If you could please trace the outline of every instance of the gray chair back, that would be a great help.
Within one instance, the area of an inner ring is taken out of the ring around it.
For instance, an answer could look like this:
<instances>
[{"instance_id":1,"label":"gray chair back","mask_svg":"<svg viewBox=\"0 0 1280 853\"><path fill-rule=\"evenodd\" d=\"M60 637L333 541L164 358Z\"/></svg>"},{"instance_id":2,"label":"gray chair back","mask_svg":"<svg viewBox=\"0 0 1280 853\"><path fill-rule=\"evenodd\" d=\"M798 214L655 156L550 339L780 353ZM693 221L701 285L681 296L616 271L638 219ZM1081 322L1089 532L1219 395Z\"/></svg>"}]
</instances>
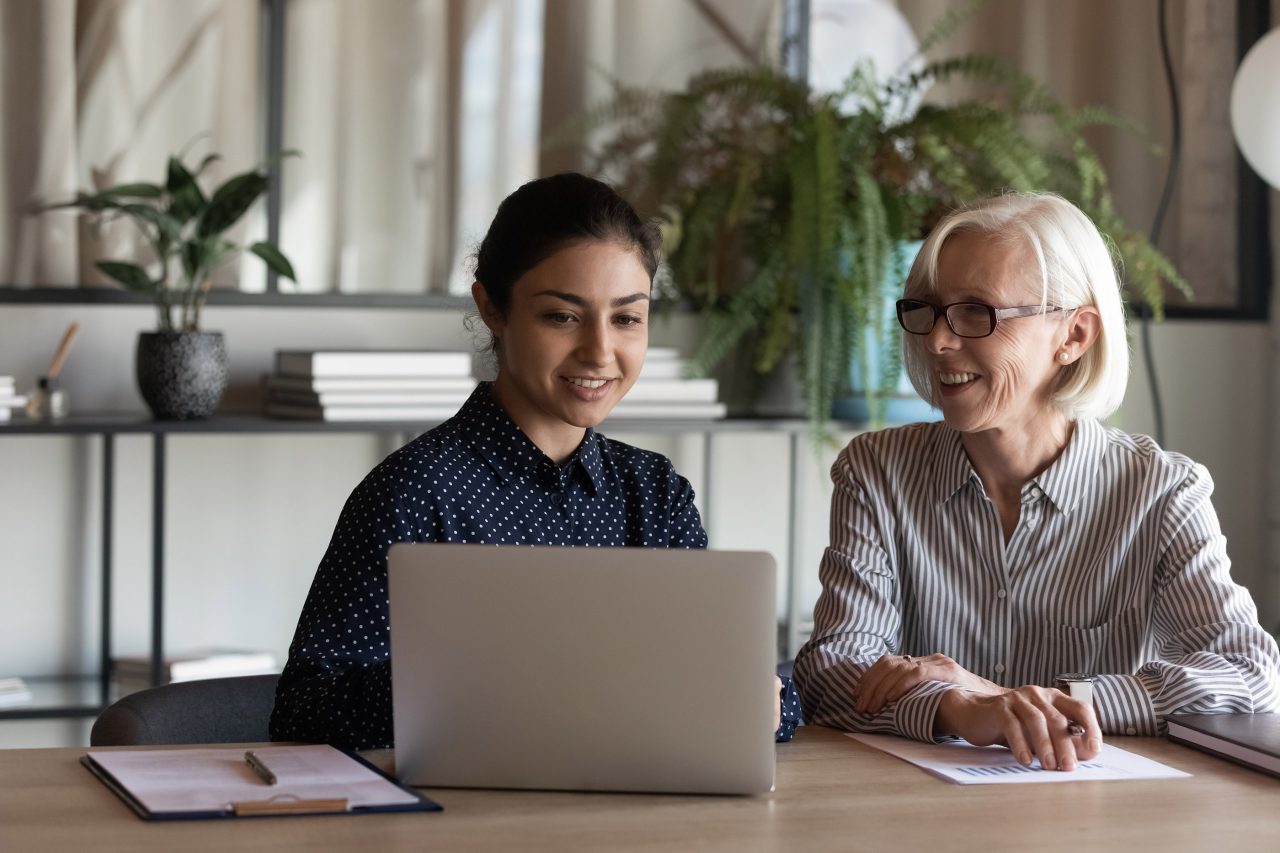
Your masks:
<instances>
[{"instance_id":1,"label":"gray chair back","mask_svg":"<svg viewBox=\"0 0 1280 853\"><path fill-rule=\"evenodd\" d=\"M270 740L268 728L279 675L258 675L209 679L171 684L147 689L125 696L108 707L97 719L92 728L90 740L92 746L261 742Z\"/></svg>"}]
</instances>

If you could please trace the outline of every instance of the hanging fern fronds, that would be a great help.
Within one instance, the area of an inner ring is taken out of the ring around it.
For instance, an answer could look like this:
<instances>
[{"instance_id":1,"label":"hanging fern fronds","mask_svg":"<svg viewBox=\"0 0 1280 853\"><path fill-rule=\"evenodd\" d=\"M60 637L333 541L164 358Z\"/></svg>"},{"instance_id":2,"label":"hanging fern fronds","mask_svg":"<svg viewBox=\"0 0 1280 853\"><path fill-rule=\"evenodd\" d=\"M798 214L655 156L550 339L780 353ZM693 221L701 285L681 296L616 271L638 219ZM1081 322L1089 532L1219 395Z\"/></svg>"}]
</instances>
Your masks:
<instances>
[{"instance_id":1,"label":"hanging fern fronds","mask_svg":"<svg viewBox=\"0 0 1280 853\"><path fill-rule=\"evenodd\" d=\"M543 149L553 149L568 145L585 143L593 133L602 127L620 122L630 122L654 116L665 97L662 93L637 88L615 85L611 97L593 105L573 116L555 130L544 137L541 144Z\"/></svg>"},{"instance_id":2,"label":"hanging fern fronds","mask_svg":"<svg viewBox=\"0 0 1280 853\"><path fill-rule=\"evenodd\" d=\"M706 376L729 358L748 364L762 377L794 354L815 438L824 434L833 399L850 385L850 360L856 352L864 375L855 378L877 418L902 373L900 333L889 309L906 276L903 242L921 239L940 218L955 208L1008 189L1055 192L1078 204L1116 248L1128 297L1144 301L1159 317L1169 289L1190 293L1171 261L1118 216L1103 161L1082 134L1091 127L1117 128L1151 151L1153 143L1131 120L1101 105L1070 108L1032 76L994 57L972 55L909 63L882 82L868 63L857 64L839 92L822 94L768 66L697 73L680 92L655 93L616 86L613 98L579 117L553 139L592 142L588 163L613 180L643 215L661 216L669 282L704 315L703 335L690 363L691 372ZM921 55L928 53L985 3L973 0L946 13L922 40ZM930 86L953 81L977 84L982 96L920 104Z\"/></svg>"},{"instance_id":3,"label":"hanging fern fronds","mask_svg":"<svg viewBox=\"0 0 1280 853\"><path fill-rule=\"evenodd\" d=\"M1151 156L1162 156L1164 149L1155 139L1151 138L1146 128L1135 120L1104 106L1098 105L1087 105L1067 112L1066 118L1066 127L1077 133L1087 128L1106 127L1121 131L1142 145Z\"/></svg>"},{"instance_id":4,"label":"hanging fern fronds","mask_svg":"<svg viewBox=\"0 0 1280 853\"><path fill-rule=\"evenodd\" d=\"M916 99L931 86L946 83L957 78L973 83L987 84L1002 94L1003 101L1009 106L1033 99L1045 106L1060 103L1040 83L1028 74L997 58L983 55L968 55L937 61L889 80L885 85L886 99L892 103L909 102Z\"/></svg>"},{"instance_id":5,"label":"hanging fern fronds","mask_svg":"<svg viewBox=\"0 0 1280 853\"><path fill-rule=\"evenodd\" d=\"M914 58L925 55L952 35L965 23L971 19L990 0L967 0L963 3L956 4L931 25L925 35L921 38Z\"/></svg>"},{"instance_id":6,"label":"hanging fern fronds","mask_svg":"<svg viewBox=\"0 0 1280 853\"><path fill-rule=\"evenodd\" d=\"M690 376L707 376L737 346L744 336L758 326L762 317L771 316L778 301L781 280L785 277L786 263L781 251L777 251L765 259L763 264L737 293L737 298L728 300L705 314L707 321L702 339L687 365Z\"/></svg>"}]
</instances>

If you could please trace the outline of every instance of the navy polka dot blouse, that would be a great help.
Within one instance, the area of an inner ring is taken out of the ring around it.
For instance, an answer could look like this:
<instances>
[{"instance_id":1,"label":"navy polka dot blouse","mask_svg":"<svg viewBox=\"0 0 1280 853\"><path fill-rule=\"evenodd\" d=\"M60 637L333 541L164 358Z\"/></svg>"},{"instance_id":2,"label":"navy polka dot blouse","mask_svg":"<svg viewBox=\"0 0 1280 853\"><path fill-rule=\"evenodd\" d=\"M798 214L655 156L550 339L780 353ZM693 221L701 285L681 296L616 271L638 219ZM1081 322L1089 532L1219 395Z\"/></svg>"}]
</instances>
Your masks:
<instances>
[{"instance_id":1,"label":"navy polka dot blouse","mask_svg":"<svg viewBox=\"0 0 1280 853\"><path fill-rule=\"evenodd\" d=\"M536 447L492 398L489 384L481 383L456 416L387 457L358 485L346 503L304 605L277 692L270 728L272 739L326 742L357 750L393 746L386 555L395 542L429 542L706 548L708 540L695 505L693 489L664 456L607 439L590 429L575 454L560 467ZM792 683L784 679L782 724L776 738L789 741L799 720L799 701Z\"/></svg>"}]
</instances>

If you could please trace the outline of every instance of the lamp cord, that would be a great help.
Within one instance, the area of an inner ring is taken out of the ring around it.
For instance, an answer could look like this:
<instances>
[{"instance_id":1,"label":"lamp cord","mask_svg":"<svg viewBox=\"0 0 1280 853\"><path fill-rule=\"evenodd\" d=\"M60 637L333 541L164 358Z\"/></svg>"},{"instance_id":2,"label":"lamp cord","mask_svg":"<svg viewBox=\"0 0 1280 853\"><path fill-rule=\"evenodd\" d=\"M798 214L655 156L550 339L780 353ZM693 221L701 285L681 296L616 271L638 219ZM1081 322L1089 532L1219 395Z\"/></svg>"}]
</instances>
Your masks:
<instances>
[{"instance_id":1,"label":"lamp cord","mask_svg":"<svg viewBox=\"0 0 1280 853\"><path fill-rule=\"evenodd\" d=\"M1169 162L1163 189L1153 220L1148 241L1157 248L1159 239L1172 197L1180 160L1181 146L1181 124L1180 101L1169 49L1167 23L1167 0L1158 0L1158 26L1162 63L1169 96L1171 123L1171 136L1169 148ZM1161 447L1165 447L1165 430L1163 404L1153 358L1150 334L1151 317L1150 306L1144 299L1137 303L1144 359L1152 401L1155 424L1156 441Z\"/></svg>"}]
</instances>

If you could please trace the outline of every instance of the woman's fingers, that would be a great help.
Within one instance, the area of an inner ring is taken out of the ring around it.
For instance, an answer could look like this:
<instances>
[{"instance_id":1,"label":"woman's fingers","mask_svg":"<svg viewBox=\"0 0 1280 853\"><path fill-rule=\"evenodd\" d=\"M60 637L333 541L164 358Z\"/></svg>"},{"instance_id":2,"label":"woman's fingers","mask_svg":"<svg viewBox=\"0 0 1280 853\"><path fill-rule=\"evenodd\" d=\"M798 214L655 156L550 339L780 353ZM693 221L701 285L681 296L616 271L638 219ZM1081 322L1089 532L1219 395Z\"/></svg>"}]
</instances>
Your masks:
<instances>
[{"instance_id":1,"label":"woman's fingers","mask_svg":"<svg viewBox=\"0 0 1280 853\"><path fill-rule=\"evenodd\" d=\"M1026 735L1021 721L1011 708L1006 706L998 710L1001 716L1000 727L1004 734L1004 742L1019 763L1025 766L1030 766L1035 755Z\"/></svg>"},{"instance_id":2,"label":"woman's fingers","mask_svg":"<svg viewBox=\"0 0 1280 853\"><path fill-rule=\"evenodd\" d=\"M924 667L917 662L898 664L880 681L874 694L868 698L868 711L873 714L878 714L888 702L895 701L916 685L927 679Z\"/></svg>"},{"instance_id":3,"label":"woman's fingers","mask_svg":"<svg viewBox=\"0 0 1280 853\"><path fill-rule=\"evenodd\" d=\"M1036 688L1036 692L1032 693L1027 704L1019 715L1024 722L1042 766L1048 770L1076 770L1075 741L1070 732L1071 721L1051 703L1053 699L1041 696L1042 688Z\"/></svg>"},{"instance_id":4,"label":"woman's fingers","mask_svg":"<svg viewBox=\"0 0 1280 853\"><path fill-rule=\"evenodd\" d=\"M987 695L1001 694L1005 689L966 670L945 654L936 653L925 656L884 655L863 674L858 686L855 708L859 713L879 714L887 703L896 701L920 683L932 680L957 684L971 691Z\"/></svg>"},{"instance_id":5,"label":"woman's fingers","mask_svg":"<svg viewBox=\"0 0 1280 853\"><path fill-rule=\"evenodd\" d=\"M887 702L896 700L906 693L909 689L927 678L920 659L907 656L885 655L869 668L860 680L854 709L860 713L878 714Z\"/></svg>"},{"instance_id":6,"label":"woman's fingers","mask_svg":"<svg viewBox=\"0 0 1280 853\"><path fill-rule=\"evenodd\" d=\"M1092 760L1100 754L1103 743L1103 739L1100 728L1097 724L1095 717L1094 726L1085 725L1086 732L1080 745L1077 749L1077 753L1081 760Z\"/></svg>"},{"instance_id":7,"label":"woman's fingers","mask_svg":"<svg viewBox=\"0 0 1280 853\"><path fill-rule=\"evenodd\" d=\"M855 705L855 710L860 713L865 713L869 703L869 699L877 690L881 682L894 668L894 662L899 657L888 655L883 655L869 668L864 672L858 683Z\"/></svg>"},{"instance_id":8,"label":"woman's fingers","mask_svg":"<svg viewBox=\"0 0 1280 853\"><path fill-rule=\"evenodd\" d=\"M905 669L910 667L909 659L904 656L894 655L884 655L864 673L859 683L855 710L861 713L877 713L883 707L888 688L900 678Z\"/></svg>"},{"instance_id":9,"label":"woman's fingers","mask_svg":"<svg viewBox=\"0 0 1280 853\"><path fill-rule=\"evenodd\" d=\"M1020 694L1012 709L1018 723L1021 727L1031 752L1038 758L1042 767L1052 770L1058 769L1054 743L1051 737L1043 709L1032 702L1024 695Z\"/></svg>"},{"instance_id":10,"label":"woman's fingers","mask_svg":"<svg viewBox=\"0 0 1280 853\"><path fill-rule=\"evenodd\" d=\"M1063 695L1059 691L1029 686L1014 691L1013 710L1029 748L1039 759L1042 767L1051 770L1074 770L1078 763L1076 741L1070 733L1071 720L1057 705ZM1072 707L1065 709L1071 711L1083 710L1085 706L1075 700L1069 700L1075 705L1080 705L1080 710Z\"/></svg>"},{"instance_id":11,"label":"woman's fingers","mask_svg":"<svg viewBox=\"0 0 1280 853\"><path fill-rule=\"evenodd\" d=\"M1003 742L1022 765L1029 766L1037 759L1042 767L1049 770L1075 770L1080 762L1095 758L1101 748L1102 736L1092 707L1052 689L1035 686L1025 686L996 695L985 695L955 691L947 693L939 705L940 733L958 734L976 746ZM1074 721L1084 728L1084 735L1072 736L1069 728Z\"/></svg>"},{"instance_id":12,"label":"woman's fingers","mask_svg":"<svg viewBox=\"0 0 1280 853\"><path fill-rule=\"evenodd\" d=\"M1103 740L1102 731L1092 704L1074 699L1064 693L1054 699L1054 705L1068 722L1068 726L1075 724L1083 728L1083 734L1073 737L1073 747L1078 760L1091 760L1100 753Z\"/></svg>"}]
</instances>

